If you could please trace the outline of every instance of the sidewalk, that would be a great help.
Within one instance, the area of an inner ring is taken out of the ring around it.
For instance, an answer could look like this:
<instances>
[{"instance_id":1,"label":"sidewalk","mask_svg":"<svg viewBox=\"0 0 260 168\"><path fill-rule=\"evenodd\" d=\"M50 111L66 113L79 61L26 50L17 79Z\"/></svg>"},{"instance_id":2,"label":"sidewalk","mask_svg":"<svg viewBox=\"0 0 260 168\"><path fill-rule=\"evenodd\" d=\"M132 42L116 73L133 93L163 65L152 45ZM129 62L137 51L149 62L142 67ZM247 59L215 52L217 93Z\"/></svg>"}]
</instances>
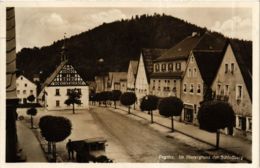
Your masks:
<instances>
[{"instance_id":1,"label":"sidewalk","mask_svg":"<svg viewBox=\"0 0 260 168\"><path fill-rule=\"evenodd\" d=\"M248 141L244 140L240 138L221 134L220 137L220 144L219 144L221 149L228 151L237 155L242 156L247 160L252 161L252 144ZM179 132L190 137L195 139L213 146L215 146L216 142L216 134L212 133L199 129L199 127L192 125L183 123L176 120L174 122L174 127L175 131ZM165 127L171 128L171 123L169 118L165 118L159 115L157 110L157 112L154 112L154 123ZM143 112L136 110L131 109L131 114L142 118L150 121L151 120L150 115L147 114L147 112ZM119 112L118 110L123 110L127 115L128 110L127 108L122 106L118 106L116 110L112 107L109 109ZM173 135L174 137L174 133L170 133Z\"/></svg>"},{"instance_id":2,"label":"sidewalk","mask_svg":"<svg viewBox=\"0 0 260 168\"><path fill-rule=\"evenodd\" d=\"M27 158L26 162L47 162L47 161L40 145L37 139L34 134L30 128L26 127L22 121L17 121L16 123L17 127L17 131L18 141L20 147L23 151L25 154Z\"/></svg>"}]
</instances>

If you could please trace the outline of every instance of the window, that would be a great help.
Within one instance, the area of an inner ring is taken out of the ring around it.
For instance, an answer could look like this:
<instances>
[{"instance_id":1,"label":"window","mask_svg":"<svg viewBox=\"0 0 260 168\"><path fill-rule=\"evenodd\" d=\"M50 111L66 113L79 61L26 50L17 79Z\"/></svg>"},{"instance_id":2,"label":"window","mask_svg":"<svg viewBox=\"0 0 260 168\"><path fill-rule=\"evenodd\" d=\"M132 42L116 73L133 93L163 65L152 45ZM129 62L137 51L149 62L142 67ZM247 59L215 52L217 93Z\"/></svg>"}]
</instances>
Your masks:
<instances>
[{"instance_id":1,"label":"window","mask_svg":"<svg viewBox=\"0 0 260 168\"><path fill-rule=\"evenodd\" d=\"M25 83L24 86L27 87L27 83Z\"/></svg>"},{"instance_id":2,"label":"window","mask_svg":"<svg viewBox=\"0 0 260 168\"><path fill-rule=\"evenodd\" d=\"M242 130L246 130L246 117L241 116L237 116L238 118L237 128L241 129Z\"/></svg>"},{"instance_id":3,"label":"window","mask_svg":"<svg viewBox=\"0 0 260 168\"><path fill-rule=\"evenodd\" d=\"M26 90L23 90L23 94L26 94Z\"/></svg>"},{"instance_id":4,"label":"window","mask_svg":"<svg viewBox=\"0 0 260 168\"><path fill-rule=\"evenodd\" d=\"M20 94L20 90L17 90L17 94Z\"/></svg>"},{"instance_id":5,"label":"window","mask_svg":"<svg viewBox=\"0 0 260 168\"><path fill-rule=\"evenodd\" d=\"M161 71L164 72L166 71L166 64L162 64Z\"/></svg>"},{"instance_id":6,"label":"window","mask_svg":"<svg viewBox=\"0 0 260 168\"><path fill-rule=\"evenodd\" d=\"M158 86L158 91L160 91L160 86Z\"/></svg>"},{"instance_id":7,"label":"window","mask_svg":"<svg viewBox=\"0 0 260 168\"><path fill-rule=\"evenodd\" d=\"M201 93L201 85L199 83L197 86L197 92L198 94Z\"/></svg>"},{"instance_id":8,"label":"window","mask_svg":"<svg viewBox=\"0 0 260 168\"><path fill-rule=\"evenodd\" d=\"M81 89L77 89L77 91L81 96L82 92L81 94ZM124 83L123 86L124 88Z\"/></svg>"},{"instance_id":9,"label":"window","mask_svg":"<svg viewBox=\"0 0 260 168\"><path fill-rule=\"evenodd\" d=\"M160 69L159 64L155 64L155 71L158 72L159 72L159 67Z\"/></svg>"},{"instance_id":10,"label":"window","mask_svg":"<svg viewBox=\"0 0 260 168\"><path fill-rule=\"evenodd\" d=\"M252 118L251 117L247 117L247 129L248 131L252 131Z\"/></svg>"},{"instance_id":11,"label":"window","mask_svg":"<svg viewBox=\"0 0 260 168\"><path fill-rule=\"evenodd\" d=\"M193 55L191 58L191 63L195 62L194 61Z\"/></svg>"},{"instance_id":12,"label":"window","mask_svg":"<svg viewBox=\"0 0 260 168\"><path fill-rule=\"evenodd\" d=\"M19 83L16 83L17 88L19 85Z\"/></svg>"},{"instance_id":13,"label":"window","mask_svg":"<svg viewBox=\"0 0 260 168\"><path fill-rule=\"evenodd\" d=\"M234 71L234 63L231 63L231 72L233 75Z\"/></svg>"},{"instance_id":14,"label":"window","mask_svg":"<svg viewBox=\"0 0 260 168\"><path fill-rule=\"evenodd\" d=\"M21 77L21 80L23 80L23 77Z\"/></svg>"},{"instance_id":15,"label":"window","mask_svg":"<svg viewBox=\"0 0 260 168\"><path fill-rule=\"evenodd\" d=\"M33 90L30 90L30 94L33 94Z\"/></svg>"},{"instance_id":16,"label":"window","mask_svg":"<svg viewBox=\"0 0 260 168\"><path fill-rule=\"evenodd\" d=\"M56 107L60 107L60 101L58 100L56 100Z\"/></svg>"},{"instance_id":17,"label":"window","mask_svg":"<svg viewBox=\"0 0 260 168\"><path fill-rule=\"evenodd\" d=\"M55 96L60 96L60 90L58 89L56 89Z\"/></svg>"},{"instance_id":18,"label":"window","mask_svg":"<svg viewBox=\"0 0 260 168\"><path fill-rule=\"evenodd\" d=\"M218 84L217 87L217 95L220 95L221 91L221 84Z\"/></svg>"},{"instance_id":19,"label":"window","mask_svg":"<svg viewBox=\"0 0 260 168\"><path fill-rule=\"evenodd\" d=\"M72 89L67 89L67 93L65 94L69 95L69 94L71 90Z\"/></svg>"},{"instance_id":20,"label":"window","mask_svg":"<svg viewBox=\"0 0 260 168\"><path fill-rule=\"evenodd\" d=\"M192 93L193 95L194 85L192 84L190 84L190 93Z\"/></svg>"},{"instance_id":21,"label":"window","mask_svg":"<svg viewBox=\"0 0 260 168\"><path fill-rule=\"evenodd\" d=\"M173 64L171 63L168 64L168 69L169 71L173 71Z\"/></svg>"},{"instance_id":22,"label":"window","mask_svg":"<svg viewBox=\"0 0 260 168\"><path fill-rule=\"evenodd\" d=\"M225 73L228 73L228 64L225 64Z\"/></svg>"},{"instance_id":23,"label":"window","mask_svg":"<svg viewBox=\"0 0 260 168\"><path fill-rule=\"evenodd\" d=\"M186 93L187 89L187 85L185 84L184 83L183 88L184 93Z\"/></svg>"},{"instance_id":24,"label":"window","mask_svg":"<svg viewBox=\"0 0 260 168\"><path fill-rule=\"evenodd\" d=\"M193 70L193 77L197 77L197 69L195 67Z\"/></svg>"},{"instance_id":25,"label":"window","mask_svg":"<svg viewBox=\"0 0 260 168\"><path fill-rule=\"evenodd\" d=\"M242 85L237 85L236 88L236 98L237 100L241 100L242 98Z\"/></svg>"},{"instance_id":26,"label":"window","mask_svg":"<svg viewBox=\"0 0 260 168\"><path fill-rule=\"evenodd\" d=\"M177 72L179 70L181 70L181 63L176 63L176 68Z\"/></svg>"},{"instance_id":27,"label":"window","mask_svg":"<svg viewBox=\"0 0 260 168\"><path fill-rule=\"evenodd\" d=\"M229 85L225 85L224 95L228 96L229 94Z\"/></svg>"},{"instance_id":28,"label":"window","mask_svg":"<svg viewBox=\"0 0 260 168\"><path fill-rule=\"evenodd\" d=\"M174 83L173 86L176 87L176 80L174 80L173 83Z\"/></svg>"},{"instance_id":29,"label":"window","mask_svg":"<svg viewBox=\"0 0 260 168\"><path fill-rule=\"evenodd\" d=\"M188 72L188 77L191 77L191 69L189 67Z\"/></svg>"}]
</instances>

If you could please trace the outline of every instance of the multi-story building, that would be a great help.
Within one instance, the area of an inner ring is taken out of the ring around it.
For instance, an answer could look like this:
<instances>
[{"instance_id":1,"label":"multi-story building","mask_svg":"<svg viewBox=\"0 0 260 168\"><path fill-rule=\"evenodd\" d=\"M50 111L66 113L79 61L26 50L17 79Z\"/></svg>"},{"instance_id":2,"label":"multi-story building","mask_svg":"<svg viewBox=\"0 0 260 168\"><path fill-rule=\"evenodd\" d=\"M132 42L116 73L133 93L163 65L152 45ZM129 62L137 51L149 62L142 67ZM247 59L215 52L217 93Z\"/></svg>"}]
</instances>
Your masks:
<instances>
[{"instance_id":1,"label":"multi-story building","mask_svg":"<svg viewBox=\"0 0 260 168\"><path fill-rule=\"evenodd\" d=\"M210 90L212 83L220 65L224 55L222 51L211 49L204 51L192 51L187 62L187 66L182 82L181 98L184 103L184 107L183 112L181 118L183 122L190 123L197 125L198 123L197 117L197 113L200 107L200 105L203 101L205 96Z\"/></svg>"},{"instance_id":2,"label":"multi-story building","mask_svg":"<svg viewBox=\"0 0 260 168\"><path fill-rule=\"evenodd\" d=\"M25 104L29 102L27 102L27 97L31 95L34 95L35 99L32 103L36 103L37 95L37 88L36 84L32 82L23 75L20 75L16 80L16 88L17 96L19 100L20 105L21 104Z\"/></svg>"},{"instance_id":3,"label":"multi-story building","mask_svg":"<svg viewBox=\"0 0 260 168\"><path fill-rule=\"evenodd\" d=\"M80 75L75 69L69 62L65 53L65 44L62 49L63 49L63 51L61 55L61 62L60 64L56 69L46 80L43 84L41 93L39 95L39 99L41 99L41 104L48 110L60 110L69 109L73 108L65 104L65 100L68 99L68 94L73 90L75 90L81 94L81 98L80 99L82 104L77 105L76 104L75 109L88 109L89 107L89 88L85 81L84 81Z\"/></svg>"},{"instance_id":4,"label":"multi-story building","mask_svg":"<svg viewBox=\"0 0 260 168\"><path fill-rule=\"evenodd\" d=\"M135 86L135 91L137 98L137 104L139 104L142 97L143 97L146 95L150 94L149 86L150 82L150 78L153 71L153 61L161 55L165 50L163 49L142 49L138 64L137 71Z\"/></svg>"},{"instance_id":5,"label":"multi-story building","mask_svg":"<svg viewBox=\"0 0 260 168\"><path fill-rule=\"evenodd\" d=\"M171 48L164 52L161 56L154 60L153 68L153 72L151 75L151 81L150 89L154 95L161 97L174 96L180 97L181 85L181 80L183 76L183 74L186 68L186 63L189 55L191 51L198 43L201 38L200 34L193 33L192 36L189 36Z\"/></svg>"},{"instance_id":6,"label":"multi-story building","mask_svg":"<svg viewBox=\"0 0 260 168\"><path fill-rule=\"evenodd\" d=\"M252 131L252 43L239 42L231 39L224 55L224 57L217 74L212 85L212 89L216 94L215 98L219 100L226 101L232 105L232 107L236 114L236 121L234 135L241 135L245 136L249 139L251 139Z\"/></svg>"},{"instance_id":7,"label":"multi-story building","mask_svg":"<svg viewBox=\"0 0 260 168\"><path fill-rule=\"evenodd\" d=\"M187 37L165 52L160 57L155 60L153 66L153 73L151 74L150 89L154 95L161 97L174 96L181 98L181 93L182 81L187 65L187 61L190 55L193 50L200 51L208 51L212 50L216 51L217 50L222 51L224 47L225 43L225 38L217 34L209 33L211 32L206 32L202 35L193 31L192 35Z\"/></svg>"},{"instance_id":8,"label":"multi-story building","mask_svg":"<svg viewBox=\"0 0 260 168\"><path fill-rule=\"evenodd\" d=\"M138 61L130 60L128 69L127 78L127 91L135 91L135 85L136 77L137 73Z\"/></svg>"},{"instance_id":9,"label":"multi-story building","mask_svg":"<svg viewBox=\"0 0 260 168\"><path fill-rule=\"evenodd\" d=\"M127 72L109 72L108 78L108 82L107 87L108 85L108 90L112 91L113 90L119 90L123 93L124 92L126 92L127 88Z\"/></svg>"}]
</instances>

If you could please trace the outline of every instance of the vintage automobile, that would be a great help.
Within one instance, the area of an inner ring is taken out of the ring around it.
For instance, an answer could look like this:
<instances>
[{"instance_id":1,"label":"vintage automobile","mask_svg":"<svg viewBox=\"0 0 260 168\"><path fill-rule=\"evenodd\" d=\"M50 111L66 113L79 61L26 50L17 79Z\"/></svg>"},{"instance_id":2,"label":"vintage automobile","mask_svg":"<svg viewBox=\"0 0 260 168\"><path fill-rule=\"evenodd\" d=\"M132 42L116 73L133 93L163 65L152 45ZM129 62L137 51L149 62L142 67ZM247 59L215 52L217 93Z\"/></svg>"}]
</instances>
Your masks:
<instances>
[{"instance_id":1,"label":"vintage automobile","mask_svg":"<svg viewBox=\"0 0 260 168\"><path fill-rule=\"evenodd\" d=\"M76 161L79 162L96 162L109 163L113 162L111 159L107 158L106 154L105 156L105 149L107 140L102 137L98 137L100 138L92 138L81 140L75 141L71 141L72 150L76 152Z\"/></svg>"}]
</instances>

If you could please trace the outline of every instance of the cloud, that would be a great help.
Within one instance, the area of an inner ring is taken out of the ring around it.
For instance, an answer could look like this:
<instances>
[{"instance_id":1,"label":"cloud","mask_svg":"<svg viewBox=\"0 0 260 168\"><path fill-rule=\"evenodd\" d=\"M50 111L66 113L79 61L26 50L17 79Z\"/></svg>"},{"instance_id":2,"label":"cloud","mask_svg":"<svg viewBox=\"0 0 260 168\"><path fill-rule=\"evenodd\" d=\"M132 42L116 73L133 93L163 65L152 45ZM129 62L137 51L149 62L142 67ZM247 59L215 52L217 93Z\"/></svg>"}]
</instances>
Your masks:
<instances>
[{"instance_id":1,"label":"cloud","mask_svg":"<svg viewBox=\"0 0 260 168\"><path fill-rule=\"evenodd\" d=\"M119 20L127 18L125 14L120 10L116 9L111 9L113 10L110 10L93 14L90 15L90 19L97 23L107 23L117 20Z\"/></svg>"},{"instance_id":2,"label":"cloud","mask_svg":"<svg viewBox=\"0 0 260 168\"><path fill-rule=\"evenodd\" d=\"M232 37L234 37L242 39L251 40L252 38L252 32L251 30L252 26L252 22L251 18L242 18L238 16L235 16L231 18L222 22L218 21L216 21L211 29L212 30L220 32L227 36Z\"/></svg>"}]
</instances>

